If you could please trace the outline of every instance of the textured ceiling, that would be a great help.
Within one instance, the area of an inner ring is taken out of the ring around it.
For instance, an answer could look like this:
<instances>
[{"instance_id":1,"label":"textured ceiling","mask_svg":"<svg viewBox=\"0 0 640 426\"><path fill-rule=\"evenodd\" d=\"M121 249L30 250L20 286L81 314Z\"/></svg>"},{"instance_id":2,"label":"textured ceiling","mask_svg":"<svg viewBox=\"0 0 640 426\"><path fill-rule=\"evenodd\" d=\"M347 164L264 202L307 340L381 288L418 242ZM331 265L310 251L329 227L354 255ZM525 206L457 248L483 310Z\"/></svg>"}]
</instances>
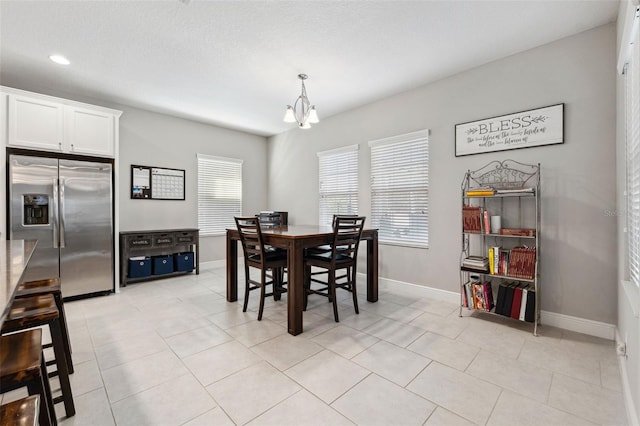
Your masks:
<instances>
[{"instance_id":1,"label":"textured ceiling","mask_svg":"<svg viewBox=\"0 0 640 426\"><path fill-rule=\"evenodd\" d=\"M402 91L411 89L458 72L616 20L619 0L439 1L122 1L1 1L0 6L0 85L126 104L262 135L271 135L296 127L282 122L285 105L293 103L301 90L297 74L308 73L307 92L321 119ZM67 68L50 62L48 56L54 53L64 54L72 63Z\"/></svg>"}]
</instances>

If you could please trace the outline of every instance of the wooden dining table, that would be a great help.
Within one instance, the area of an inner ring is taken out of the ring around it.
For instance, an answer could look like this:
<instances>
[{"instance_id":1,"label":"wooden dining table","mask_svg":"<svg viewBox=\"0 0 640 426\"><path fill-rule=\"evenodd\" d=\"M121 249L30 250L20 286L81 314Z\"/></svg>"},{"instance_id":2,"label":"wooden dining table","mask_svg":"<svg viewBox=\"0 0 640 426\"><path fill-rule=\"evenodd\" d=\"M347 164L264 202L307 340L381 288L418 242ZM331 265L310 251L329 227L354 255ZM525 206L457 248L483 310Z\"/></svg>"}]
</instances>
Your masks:
<instances>
[{"instance_id":1,"label":"wooden dining table","mask_svg":"<svg viewBox=\"0 0 640 426\"><path fill-rule=\"evenodd\" d=\"M286 249L288 254L287 297L288 332L293 335L297 335L303 332L304 281L304 249L330 243L334 237L332 227L313 225L290 225L278 227L262 229L264 243L274 247ZM378 299L378 230L364 228L361 239L366 241L367 273L367 301L376 303ZM238 293L237 289L238 249L239 234L237 229L227 229L227 271L227 289L226 294L228 303L237 301Z\"/></svg>"},{"instance_id":2,"label":"wooden dining table","mask_svg":"<svg viewBox=\"0 0 640 426\"><path fill-rule=\"evenodd\" d=\"M36 240L6 240L0 243L0 276L2 280L0 284L0 327L9 312L15 291L18 286L23 280L25 271L28 263L35 249L37 242Z\"/></svg>"}]
</instances>

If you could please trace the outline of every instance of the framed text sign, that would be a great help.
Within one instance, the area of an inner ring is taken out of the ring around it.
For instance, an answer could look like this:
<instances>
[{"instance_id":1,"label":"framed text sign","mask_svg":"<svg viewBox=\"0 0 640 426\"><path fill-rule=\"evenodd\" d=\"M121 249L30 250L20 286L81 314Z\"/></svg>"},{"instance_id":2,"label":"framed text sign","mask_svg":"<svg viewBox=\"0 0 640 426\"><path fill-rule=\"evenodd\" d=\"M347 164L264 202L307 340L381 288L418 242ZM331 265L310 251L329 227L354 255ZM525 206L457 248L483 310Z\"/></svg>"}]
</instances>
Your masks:
<instances>
[{"instance_id":1,"label":"framed text sign","mask_svg":"<svg viewBox=\"0 0 640 426\"><path fill-rule=\"evenodd\" d=\"M185 200L185 170L153 167L136 165L131 165L131 199Z\"/></svg>"},{"instance_id":2,"label":"framed text sign","mask_svg":"<svg viewBox=\"0 0 640 426\"><path fill-rule=\"evenodd\" d=\"M459 156L539 146L553 144L560 144L564 142L563 119L564 103L536 109L455 125L455 157Z\"/></svg>"}]
</instances>

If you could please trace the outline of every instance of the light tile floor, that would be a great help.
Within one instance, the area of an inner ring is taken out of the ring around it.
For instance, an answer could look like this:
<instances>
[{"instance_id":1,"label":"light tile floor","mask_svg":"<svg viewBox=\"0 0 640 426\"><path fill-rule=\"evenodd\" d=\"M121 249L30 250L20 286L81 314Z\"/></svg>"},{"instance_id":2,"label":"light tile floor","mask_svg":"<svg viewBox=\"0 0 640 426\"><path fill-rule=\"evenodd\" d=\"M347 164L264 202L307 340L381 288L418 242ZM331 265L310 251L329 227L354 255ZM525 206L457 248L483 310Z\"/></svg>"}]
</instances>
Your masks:
<instances>
[{"instance_id":1,"label":"light tile floor","mask_svg":"<svg viewBox=\"0 0 640 426\"><path fill-rule=\"evenodd\" d=\"M415 287L380 288L380 302L372 304L360 297L360 315L354 314L349 293L341 296L340 323L334 323L331 305L321 296L312 297L304 317L304 334L295 337L286 333L286 295L281 302L267 301L263 321L257 322L257 292L251 294L249 312L241 312L241 303L225 302L225 268L205 269L199 274L129 285L118 294L66 303L75 367L72 383L77 416L66 419L61 406L57 406L62 426L77 425L293 425L622 425L626 422L613 342L545 326L533 337L531 325L464 310L460 319L456 305L427 298ZM20 391L5 395L5 401L20 396Z\"/></svg>"}]
</instances>

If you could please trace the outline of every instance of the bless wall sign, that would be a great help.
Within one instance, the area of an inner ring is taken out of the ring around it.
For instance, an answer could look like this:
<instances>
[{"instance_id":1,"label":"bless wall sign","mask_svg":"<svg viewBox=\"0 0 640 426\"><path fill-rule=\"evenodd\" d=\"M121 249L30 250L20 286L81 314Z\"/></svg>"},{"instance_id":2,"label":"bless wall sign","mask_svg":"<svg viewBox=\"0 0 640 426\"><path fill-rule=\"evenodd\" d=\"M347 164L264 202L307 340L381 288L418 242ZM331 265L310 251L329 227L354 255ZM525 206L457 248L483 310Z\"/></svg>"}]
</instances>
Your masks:
<instances>
[{"instance_id":1,"label":"bless wall sign","mask_svg":"<svg viewBox=\"0 0 640 426\"><path fill-rule=\"evenodd\" d=\"M564 142L563 127L563 117L564 103L541 108L455 125L455 155L460 156L490 152L532 147L553 144L560 144Z\"/></svg>"}]
</instances>

